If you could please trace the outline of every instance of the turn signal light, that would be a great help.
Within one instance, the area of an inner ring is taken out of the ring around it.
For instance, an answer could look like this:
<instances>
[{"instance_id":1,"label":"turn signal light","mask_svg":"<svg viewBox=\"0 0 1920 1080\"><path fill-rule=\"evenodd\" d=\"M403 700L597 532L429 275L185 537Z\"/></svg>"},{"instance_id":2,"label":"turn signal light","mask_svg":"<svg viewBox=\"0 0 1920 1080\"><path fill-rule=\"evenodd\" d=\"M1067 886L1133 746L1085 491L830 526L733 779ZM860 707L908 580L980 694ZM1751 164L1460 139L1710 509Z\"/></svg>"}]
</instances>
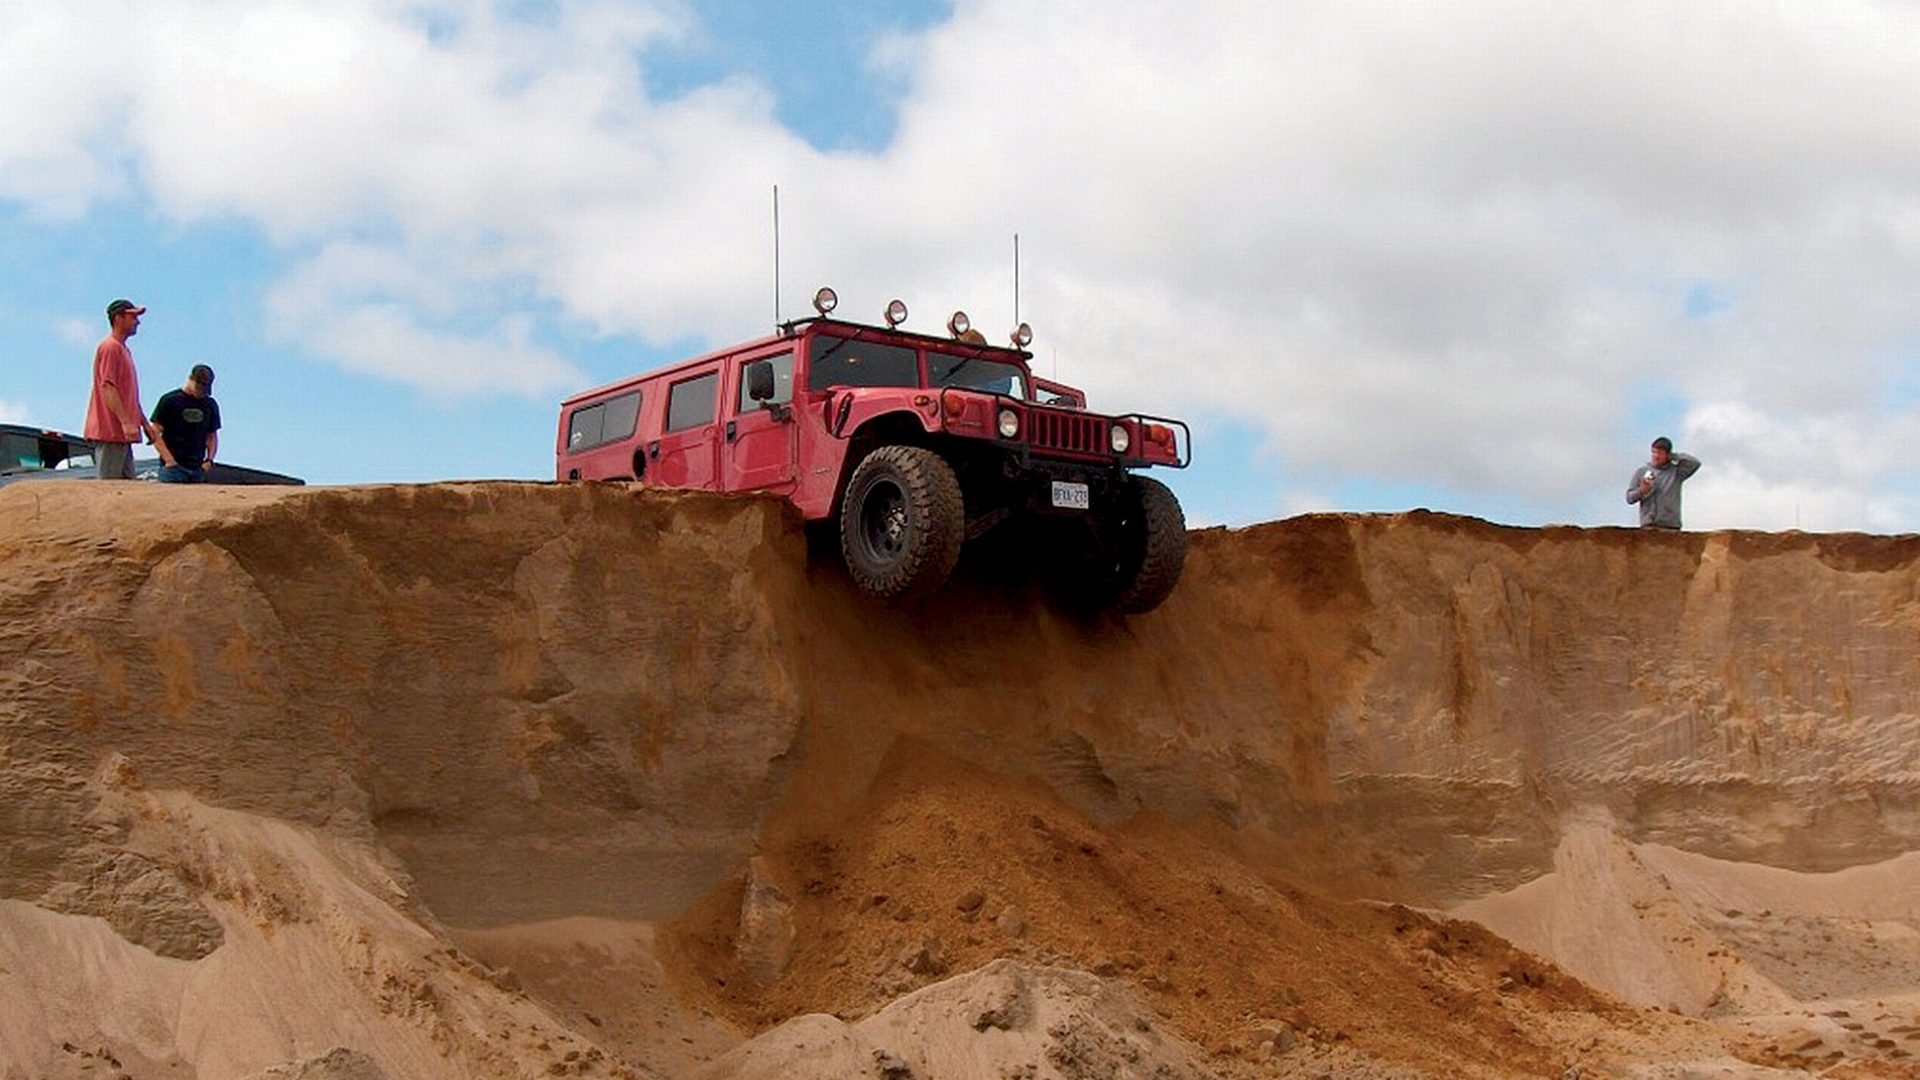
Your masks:
<instances>
[{"instance_id":1,"label":"turn signal light","mask_svg":"<svg viewBox=\"0 0 1920 1080\"><path fill-rule=\"evenodd\" d=\"M1158 424L1151 424L1146 426L1145 437L1148 442L1164 446L1172 446L1174 439L1174 434L1172 428Z\"/></svg>"}]
</instances>

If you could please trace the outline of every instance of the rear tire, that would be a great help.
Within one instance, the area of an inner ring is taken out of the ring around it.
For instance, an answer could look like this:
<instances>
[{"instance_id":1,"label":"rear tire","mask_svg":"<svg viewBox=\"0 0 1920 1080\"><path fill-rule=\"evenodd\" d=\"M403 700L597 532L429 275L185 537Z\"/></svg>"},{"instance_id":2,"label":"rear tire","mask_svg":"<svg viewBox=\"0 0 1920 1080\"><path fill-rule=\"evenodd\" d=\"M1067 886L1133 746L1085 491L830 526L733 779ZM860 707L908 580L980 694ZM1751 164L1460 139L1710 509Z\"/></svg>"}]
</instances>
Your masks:
<instances>
[{"instance_id":1,"label":"rear tire","mask_svg":"<svg viewBox=\"0 0 1920 1080\"><path fill-rule=\"evenodd\" d=\"M937 454L921 447L890 445L875 449L862 460L850 478L839 516L842 555L851 577L861 589L881 599L896 600L923 596L936 590L947 580L957 563L965 532L964 501L952 468Z\"/></svg>"}]
</instances>

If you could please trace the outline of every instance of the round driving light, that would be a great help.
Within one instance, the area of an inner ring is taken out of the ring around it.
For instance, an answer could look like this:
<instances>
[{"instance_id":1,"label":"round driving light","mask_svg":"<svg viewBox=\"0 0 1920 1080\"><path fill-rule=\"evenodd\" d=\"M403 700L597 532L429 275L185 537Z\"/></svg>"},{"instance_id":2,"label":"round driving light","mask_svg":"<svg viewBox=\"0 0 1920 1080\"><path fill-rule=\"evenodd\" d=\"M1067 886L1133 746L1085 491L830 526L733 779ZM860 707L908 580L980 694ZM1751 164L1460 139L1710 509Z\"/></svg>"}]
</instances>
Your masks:
<instances>
[{"instance_id":1,"label":"round driving light","mask_svg":"<svg viewBox=\"0 0 1920 1080\"><path fill-rule=\"evenodd\" d=\"M970 328L970 321L967 315L962 311L956 310L949 320L947 326L951 335L956 338L965 335Z\"/></svg>"},{"instance_id":2,"label":"round driving light","mask_svg":"<svg viewBox=\"0 0 1920 1080\"><path fill-rule=\"evenodd\" d=\"M900 299L895 299L888 304L885 310L885 320L890 328L896 327L906 320L908 313L907 306Z\"/></svg>"},{"instance_id":3,"label":"round driving light","mask_svg":"<svg viewBox=\"0 0 1920 1080\"><path fill-rule=\"evenodd\" d=\"M1114 453L1125 453L1130 447L1130 437L1127 427L1122 424L1115 424L1110 427L1109 437L1110 447Z\"/></svg>"},{"instance_id":4,"label":"round driving light","mask_svg":"<svg viewBox=\"0 0 1920 1080\"><path fill-rule=\"evenodd\" d=\"M1013 343L1016 347L1024 349L1033 341L1033 333L1029 324L1022 322L1013 331L1011 337Z\"/></svg>"},{"instance_id":5,"label":"round driving light","mask_svg":"<svg viewBox=\"0 0 1920 1080\"><path fill-rule=\"evenodd\" d=\"M834 310L837 305L837 294L829 287L821 287L813 297L813 306L818 313L823 316Z\"/></svg>"},{"instance_id":6,"label":"round driving light","mask_svg":"<svg viewBox=\"0 0 1920 1080\"><path fill-rule=\"evenodd\" d=\"M1002 409L998 412L997 421L999 434L1002 438L1009 439L1015 438L1019 432L1019 417L1012 409Z\"/></svg>"}]
</instances>

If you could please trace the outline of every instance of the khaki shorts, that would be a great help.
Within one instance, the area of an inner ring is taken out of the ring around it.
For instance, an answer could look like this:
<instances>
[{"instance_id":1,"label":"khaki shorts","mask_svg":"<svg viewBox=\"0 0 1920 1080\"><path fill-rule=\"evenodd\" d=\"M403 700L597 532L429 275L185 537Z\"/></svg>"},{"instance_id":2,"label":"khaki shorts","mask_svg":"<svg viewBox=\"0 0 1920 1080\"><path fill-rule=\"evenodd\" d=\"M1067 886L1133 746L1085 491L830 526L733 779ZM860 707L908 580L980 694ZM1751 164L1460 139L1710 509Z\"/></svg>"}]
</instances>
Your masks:
<instances>
[{"instance_id":1,"label":"khaki shorts","mask_svg":"<svg viewBox=\"0 0 1920 1080\"><path fill-rule=\"evenodd\" d=\"M132 454L132 443L101 442L94 444L95 456L99 479L125 479L130 480L135 478Z\"/></svg>"}]
</instances>

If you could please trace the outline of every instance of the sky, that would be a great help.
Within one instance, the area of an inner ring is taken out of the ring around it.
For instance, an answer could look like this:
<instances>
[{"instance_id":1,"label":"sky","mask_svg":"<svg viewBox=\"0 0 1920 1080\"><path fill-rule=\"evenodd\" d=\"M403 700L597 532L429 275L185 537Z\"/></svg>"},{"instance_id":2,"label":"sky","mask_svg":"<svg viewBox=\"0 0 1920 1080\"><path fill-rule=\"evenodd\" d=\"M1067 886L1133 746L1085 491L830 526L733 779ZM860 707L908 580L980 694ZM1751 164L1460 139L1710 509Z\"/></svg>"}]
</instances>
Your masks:
<instances>
[{"instance_id":1,"label":"sky","mask_svg":"<svg viewBox=\"0 0 1920 1080\"><path fill-rule=\"evenodd\" d=\"M124 295L150 308L133 346L147 406L199 361L217 369L224 459L331 483L551 477L558 401L572 392L768 331L830 284L845 316L871 322L897 296L931 334L958 308L999 341L1018 319L1032 324L1037 373L1085 388L1095 409L1180 416L1193 428L1193 466L1166 476L1194 524L1244 525L1310 511L1434 509L1512 524L1631 525L1624 489L1658 434L1706 462L1684 490L1689 529L1920 532L1920 2L1868 0L1288 0L417 0L0 0L0 420L78 431L107 301Z\"/></svg>"}]
</instances>

